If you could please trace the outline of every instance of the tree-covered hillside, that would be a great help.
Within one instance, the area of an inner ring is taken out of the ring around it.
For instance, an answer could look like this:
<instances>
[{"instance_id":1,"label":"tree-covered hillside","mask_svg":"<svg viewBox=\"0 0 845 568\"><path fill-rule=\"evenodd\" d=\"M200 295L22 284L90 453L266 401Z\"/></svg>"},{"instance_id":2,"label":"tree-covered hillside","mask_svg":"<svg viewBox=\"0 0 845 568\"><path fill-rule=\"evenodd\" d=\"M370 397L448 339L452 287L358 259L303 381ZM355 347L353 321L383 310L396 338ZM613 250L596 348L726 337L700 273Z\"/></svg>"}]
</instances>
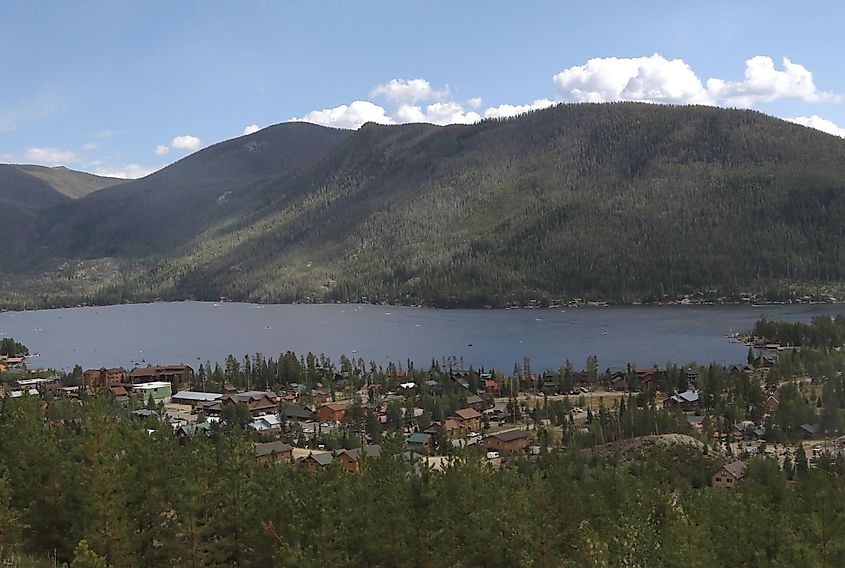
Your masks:
<instances>
[{"instance_id":1,"label":"tree-covered hillside","mask_svg":"<svg viewBox=\"0 0 845 568\"><path fill-rule=\"evenodd\" d=\"M499 305L528 299L588 297L627 301L706 290L725 295L812 286L837 286L844 281L845 140L750 111L624 103L563 105L511 119L445 127L426 125L381 126L369 124L354 132L340 132L309 125L281 125L204 150L154 176L48 210L30 234L25 262L19 261L9 280L32 301L26 290L51 278L56 285L38 286L40 302L115 301L151 298L228 298L269 302L369 299L440 305ZM59 260L86 262L109 258L121 262L119 274L66 291L69 285L51 271ZM234 160L232 152L250 156L246 143L274 155L305 147L300 159L280 163ZM211 171L222 160L231 167Z\"/></svg>"}]
</instances>

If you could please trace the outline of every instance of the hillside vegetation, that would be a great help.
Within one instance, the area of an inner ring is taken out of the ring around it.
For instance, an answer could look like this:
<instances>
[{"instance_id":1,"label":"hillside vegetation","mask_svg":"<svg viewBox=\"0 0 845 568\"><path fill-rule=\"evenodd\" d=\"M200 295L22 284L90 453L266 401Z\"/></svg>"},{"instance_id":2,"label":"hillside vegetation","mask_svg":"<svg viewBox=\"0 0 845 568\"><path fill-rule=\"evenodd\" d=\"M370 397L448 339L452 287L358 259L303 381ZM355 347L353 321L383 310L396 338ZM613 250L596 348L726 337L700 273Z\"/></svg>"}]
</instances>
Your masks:
<instances>
[{"instance_id":1,"label":"hillside vegetation","mask_svg":"<svg viewBox=\"0 0 845 568\"><path fill-rule=\"evenodd\" d=\"M845 279L845 140L750 111L624 103L563 105L511 119L445 127L426 125L384 126L369 124L352 133L305 124L283 124L203 150L149 177L46 208L24 231L5 277L16 293L0 299L10 306L25 300L42 304L219 297L262 302L383 300L446 306L502 305L533 299L601 298L616 301L646 300L702 290L729 296L745 291L779 294L816 285L836 289ZM109 277L78 283L68 269L107 259L120 267Z\"/></svg>"}]
</instances>

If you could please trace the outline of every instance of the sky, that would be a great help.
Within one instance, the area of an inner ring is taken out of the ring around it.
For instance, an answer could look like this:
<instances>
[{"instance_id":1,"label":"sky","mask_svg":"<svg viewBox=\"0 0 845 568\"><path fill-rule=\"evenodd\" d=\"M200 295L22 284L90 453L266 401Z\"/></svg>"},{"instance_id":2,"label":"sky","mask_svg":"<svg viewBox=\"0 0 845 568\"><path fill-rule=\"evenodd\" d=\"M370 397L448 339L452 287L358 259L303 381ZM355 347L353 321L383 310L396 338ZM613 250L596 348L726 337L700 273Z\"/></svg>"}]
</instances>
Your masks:
<instances>
[{"instance_id":1,"label":"sky","mask_svg":"<svg viewBox=\"0 0 845 568\"><path fill-rule=\"evenodd\" d=\"M139 178L208 145L285 121L300 120L353 129L370 120L386 124L407 122L464 123L514 114L559 103L637 100L668 104L698 104L750 108L845 137L845 42L842 38L845 3L811 2L616 2L392 1L325 1L213 0L0 1L0 162L65 166L102 175Z\"/></svg>"}]
</instances>

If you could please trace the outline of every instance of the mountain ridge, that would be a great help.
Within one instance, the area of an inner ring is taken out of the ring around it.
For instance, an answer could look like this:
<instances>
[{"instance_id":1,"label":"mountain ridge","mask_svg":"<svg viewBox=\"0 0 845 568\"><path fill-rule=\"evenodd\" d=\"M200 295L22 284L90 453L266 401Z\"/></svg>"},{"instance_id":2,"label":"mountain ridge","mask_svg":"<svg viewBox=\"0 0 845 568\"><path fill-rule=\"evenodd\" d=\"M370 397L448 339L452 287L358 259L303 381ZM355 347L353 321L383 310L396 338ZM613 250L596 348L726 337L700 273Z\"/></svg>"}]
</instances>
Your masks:
<instances>
[{"instance_id":1,"label":"mountain ridge","mask_svg":"<svg viewBox=\"0 0 845 568\"><path fill-rule=\"evenodd\" d=\"M366 125L352 132L299 123L283 124L212 146L141 180L39 211L12 264L11 283L65 261L82 265L114 258L121 266L116 276L78 288L84 293L45 292L47 302L117 302L148 299L227 298L263 302L326 301L393 301L444 306L480 306L588 296L626 302L706 290L726 296L749 290L775 295L819 285L838 287L845 279L845 234L838 220L845 211L845 140L755 112L707 107L615 103L563 105L504 120L487 120L471 125Z\"/></svg>"}]
</instances>

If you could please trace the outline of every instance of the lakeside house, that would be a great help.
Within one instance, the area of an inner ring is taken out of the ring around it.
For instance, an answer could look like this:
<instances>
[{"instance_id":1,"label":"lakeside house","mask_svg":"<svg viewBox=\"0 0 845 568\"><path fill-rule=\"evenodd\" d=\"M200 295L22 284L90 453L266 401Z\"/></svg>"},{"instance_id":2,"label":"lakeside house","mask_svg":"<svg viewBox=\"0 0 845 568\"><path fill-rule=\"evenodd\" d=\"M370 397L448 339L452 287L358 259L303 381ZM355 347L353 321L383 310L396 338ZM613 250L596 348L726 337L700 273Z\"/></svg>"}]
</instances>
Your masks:
<instances>
[{"instance_id":1,"label":"lakeside house","mask_svg":"<svg viewBox=\"0 0 845 568\"><path fill-rule=\"evenodd\" d=\"M131 384L155 382L169 382L176 385L189 384L193 378L194 372L190 366L184 365L166 365L168 366L145 367L138 367L133 369L129 374L128 379Z\"/></svg>"},{"instance_id":2,"label":"lakeside house","mask_svg":"<svg viewBox=\"0 0 845 568\"><path fill-rule=\"evenodd\" d=\"M95 387L106 387L111 385L124 383L126 380L126 370L121 367L106 369L107 368L96 369L88 369L83 372L83 385L88 388Z\"/></svg>"}]
</instances>

